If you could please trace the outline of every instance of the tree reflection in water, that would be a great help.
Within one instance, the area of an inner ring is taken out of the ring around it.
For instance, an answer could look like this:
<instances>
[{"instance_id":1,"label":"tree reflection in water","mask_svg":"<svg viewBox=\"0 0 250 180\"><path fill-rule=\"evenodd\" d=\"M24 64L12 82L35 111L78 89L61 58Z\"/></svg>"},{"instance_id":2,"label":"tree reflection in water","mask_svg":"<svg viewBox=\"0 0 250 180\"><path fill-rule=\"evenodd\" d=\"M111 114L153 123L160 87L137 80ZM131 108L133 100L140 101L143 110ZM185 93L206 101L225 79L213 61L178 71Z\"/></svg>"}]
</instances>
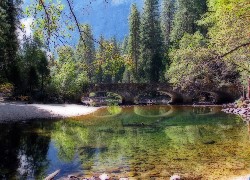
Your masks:
<instances>
[{"instance_id":1,"label":"tree reflection in water","mask_svg":"<svg viewBox=\"0 0 250 180\"><path fill-rule=\"evenodd\" d=\"M1 159L0 168L0 179L27 179L35 177L39 179L43 177L44 173L47 168L49 163L46 157L49 146L50 139L49 134L46 136L42 136L37 132L34 131L37 129L42 129L44 125L43 123L33 123L29 124L0 124L0 133L1 131L0 140L1 147L0 150L0 161ZM48 128L48 125L45 126Z\"/></svg>"},{"instance_id":2,"label":"tree reflection in water","mask_svg":"<svg viewBox=\"0 0 250 180\"><path fill-rule=\"evenodd\" d=\"M246 142L245 134L245 127L240 120L235 117L226 115L215 108L204 109L200 109L189 107L182 108L163 106L148 106L146 107L134 107L124 108L121 114L113 118L107 117L104 110L99 111L93 116L89 116L82 121L74 122L83 130L73 130L72 121L66 122L62 127L67 123L67 129L72 129L69 131L64 129L57 133L63 133L66 137L71 136L69 147L74 139L75 148L73 148L78 155L81 162L84 174L88 175L105 172L115 175L127 175L139 178L142 177L146 178L152 176L163 177L169 177L171 173L178 172L192 173L193 176L212 176L224 169L224 175L233 175L236 167L235 163L241 158L245 160L237 163L241 168L247 165L250 161L248 157L249 151L244 149L250 144ZM85 134L87 141L82 142L81 138L77 137L78 131L89 132ZM67 145L63 143L63 153L67 152ZM102 119L92 119L93 117L104 115ZM242 153L235 153L237 149ZM171 109L171 115L167 114ZM70 150L68 154L73 154ZM225 162L225 153L227 159ZM238 147L240 142L241 148Z\"/></svg>"},{"instance_id":3,"label":"tree reflection in water","mask_svg":"<svg viewBox=\"0 0 250 180\"><path fill-rule=\"evenodd\" d=\"M179 173L184 176L201 177L213 179L217 178L222 179L226 176L246 173L249 167L250 161L250 152L247 125L240 119L236 116L228 115L215 108L201 109L190 107L177 107L161 106L133 107L134 106L120 109L114 108L109 110L103 109L91 115L72 120L66 120L47 123L31 123L24 125L1 125L1 131L0 142L5 145L1 149L0 156L1 160L0 164L1 172L5 172L1 178L20 177L41 177L54 169L63 168L62 172L58 177L76 172L80 172L88 176L95 174L106 172L114 176L129 176L135 178L144 178L155 177L168 178L174 173ZM23 171L21 174L20 165L20 159L27 159L27 166L23 166ZM52 148L56 149L55 153L50 154ZM52 160L47 154L53 156ZM62 166L66 164L70 166Z\"/></svg>"}]
</instances>

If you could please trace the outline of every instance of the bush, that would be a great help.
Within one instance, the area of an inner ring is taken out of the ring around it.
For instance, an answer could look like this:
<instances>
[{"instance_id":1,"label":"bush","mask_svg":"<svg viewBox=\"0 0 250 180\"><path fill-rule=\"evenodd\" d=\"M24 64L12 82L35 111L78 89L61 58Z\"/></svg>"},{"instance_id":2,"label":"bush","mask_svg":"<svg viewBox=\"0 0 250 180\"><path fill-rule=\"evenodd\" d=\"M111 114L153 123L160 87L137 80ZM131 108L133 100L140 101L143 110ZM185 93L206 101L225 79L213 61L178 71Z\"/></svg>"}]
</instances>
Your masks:
<instances>
[{"instance_id":1,"label":"bush","mask_svg":"<svg viewBox=\"0 0 250 180\"><path fill-rule=\"evenodd\" d=\"M6 96L11 96L14 90L14 85L10 83L2 83L4 84L0 84L0 93L5 95Z\"/></svg>"}]
</instances>

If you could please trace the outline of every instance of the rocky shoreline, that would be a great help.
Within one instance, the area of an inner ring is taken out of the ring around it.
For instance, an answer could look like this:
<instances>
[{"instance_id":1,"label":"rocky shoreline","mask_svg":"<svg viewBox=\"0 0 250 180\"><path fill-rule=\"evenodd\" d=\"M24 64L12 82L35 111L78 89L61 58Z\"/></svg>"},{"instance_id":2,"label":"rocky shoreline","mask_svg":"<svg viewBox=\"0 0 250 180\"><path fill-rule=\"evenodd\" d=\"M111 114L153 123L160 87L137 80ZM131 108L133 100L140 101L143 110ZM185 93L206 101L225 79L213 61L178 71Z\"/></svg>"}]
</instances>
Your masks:
<instances>
[{"instance_id":1,"label":"rocky shoreline","mask_svg":"<svg viewBox=\"0 0 250 180\"><path fill-rule=\"evenodd\" d=\"M224 105L223 104L223 108L222 111L226 113L234 114L239 115L245 119L249 121L250 121L250 100L243 100L241 99L235 102L236 103L232 103Z\"/></svg>"}]
</instances>

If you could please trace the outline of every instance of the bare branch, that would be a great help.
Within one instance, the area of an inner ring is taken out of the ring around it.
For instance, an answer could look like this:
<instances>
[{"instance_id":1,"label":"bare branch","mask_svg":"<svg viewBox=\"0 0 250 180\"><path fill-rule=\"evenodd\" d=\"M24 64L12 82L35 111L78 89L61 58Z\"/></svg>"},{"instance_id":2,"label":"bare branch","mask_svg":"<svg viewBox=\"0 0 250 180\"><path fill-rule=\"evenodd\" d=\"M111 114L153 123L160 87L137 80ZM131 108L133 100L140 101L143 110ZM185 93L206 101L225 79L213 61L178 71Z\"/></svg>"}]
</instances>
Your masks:
<instances>
[{"instance_id":1,"label":"bare branch","mask_svg":"<svg viewBox=\"0 0 250 180\"><path fill-rule=\"evenodd\" d=\"M77 27L80 34L80 37L83 42L85 42L82 36L82 32L79 24L75 14L74 13L73 9L69 1L70 0L67 0L68 5L71 13L73 17Z\"/></svg>"},{"instance_id":2,"label":"bare branch","mask_svg":"<svg viewBox=\"0 0 250 180\"><path fill-rule=\"evenodd\" d=\"M221 59L230 54L234 52L243 47L248 46L250 45L250 42L244 44L242 44L236 47L228 52L213 59L211 60L217 59Z\"/></svg>"},{"instance_id":3,"label":"bare branch","mask_svg":"<svg viewBox=\"0 0 250 180\"><path fill-rule=\"evenodd\" d=\"M51 36L50 25L50 16L44 3L43 0L39 0L39 3L42 5L46 15L46 19L48 28L48 37L47 41L49 42L50 36Z\"/></svg>"},{"instance_id":4,"label":"bare branch","mask_svg":"<svg viewBox=\"0 0 250 180\"><path fill-rule=\"evenodd\" d=\"M243 44L242 44L238 46L224 54L220 55L218 55L215 57L209 60L212 61L218 60L222 59L228 55L234 52L243 47L250 46L250 42L248 42ZM250 70L233 61L230 63L232 63L237 66L241 68L249 73L250 73Z\"/></svg>"},{"instance_id":5,"label":"bare branch","mask_svg":"<svg viewBox=\"0 0 250 180\"><path fill-rule=\"evenodd\" d=\"M89 34L82 30L81 31L80 24L81 23L79 23L73 10L73 8L70 2L68 1L70 0L67 0L68 5L71 13L73 17L76 24L78 30L80 34L80 37L84 44L85 40L83 38L82 33L84 33L87 37L91 39L96 43L102 46L102 44L100 42L93 38L89 36Z\"/></svg>"}]
</instances>

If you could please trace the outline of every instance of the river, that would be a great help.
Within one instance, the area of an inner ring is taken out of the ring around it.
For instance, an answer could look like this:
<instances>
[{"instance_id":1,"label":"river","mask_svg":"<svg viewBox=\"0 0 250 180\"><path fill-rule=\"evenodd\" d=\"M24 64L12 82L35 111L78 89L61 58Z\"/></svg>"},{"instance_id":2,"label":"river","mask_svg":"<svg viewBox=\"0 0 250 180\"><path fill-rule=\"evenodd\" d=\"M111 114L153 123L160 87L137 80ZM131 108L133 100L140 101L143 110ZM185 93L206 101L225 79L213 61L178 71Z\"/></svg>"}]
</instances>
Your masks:
<instances>
[{"instance_id":1,"label":"river","mask_svg":"<svg viewBox=\"0 0 250 180\"><path fill-rule=\"evenodd\" d=\"M250 173L250 143L247 123L237 116L223 113L220 107L211 107L167 106L149 106L113 107L103 108L94 113L74 119L60 120L36 120L19 123L0 124L0 179L41 179L58 169L62 170L56 178L61 178L73 174L89 177L106 173L114 179L121 177L130 177L130 179L168 179L172 174L177 174L187 179L225 179Z\"/></svg>"}]
</instances>

